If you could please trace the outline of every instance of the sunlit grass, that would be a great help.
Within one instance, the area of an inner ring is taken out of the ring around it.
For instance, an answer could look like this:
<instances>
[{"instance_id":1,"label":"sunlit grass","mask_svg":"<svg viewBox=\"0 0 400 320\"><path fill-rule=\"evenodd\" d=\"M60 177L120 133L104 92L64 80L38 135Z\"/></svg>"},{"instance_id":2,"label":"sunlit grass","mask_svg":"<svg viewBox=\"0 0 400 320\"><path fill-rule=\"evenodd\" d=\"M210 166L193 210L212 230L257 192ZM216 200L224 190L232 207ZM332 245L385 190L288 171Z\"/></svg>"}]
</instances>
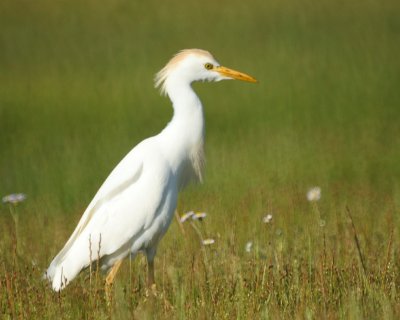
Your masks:
<instances>
[{"instance_id":1,"label":"sunlit grass","mask_svg":"<svg viewBox=\"0 0 400 320\"><path fill-rule=\"evenodd\" d=\"M52 319L117 318L304 319L334 318L357 319L381 318L394 320L400 316L399 230L400 178L400 96L398 92L400 81L399 6L396 1L339 2L325 1L299 1L143 2L109 0L100 4L94 1L5 1L0 3L0 196L22 191L29 197L18 205L18 251L16 244L15 213L8 204L0 205L0 309L5 318ZM205 184L192 186L181 195L177 210L181 215L189 211L208 212L203 222L188 220L180 226L175 219L160 246L156 261L157 297L150 296L146 287L146 264L142 257L125 262L115 284L112 305L107 307L102 275L83 273L60 294L55 294L41 278L46 267L68 238L86 206L108 173L129 150L142 139L160 131L173 114L168 100L160 96L153 87L153 76L176 50L197 47L210 50L222 64L254 75L261 83L254 85L232 81L215 84L194 84L205 106L207 166ZM321 198L315 202L307 201L307 192L315 185L321 189ZM213 244L202 246L202 240L213 239Z\"/></svg>"}]
</instances>

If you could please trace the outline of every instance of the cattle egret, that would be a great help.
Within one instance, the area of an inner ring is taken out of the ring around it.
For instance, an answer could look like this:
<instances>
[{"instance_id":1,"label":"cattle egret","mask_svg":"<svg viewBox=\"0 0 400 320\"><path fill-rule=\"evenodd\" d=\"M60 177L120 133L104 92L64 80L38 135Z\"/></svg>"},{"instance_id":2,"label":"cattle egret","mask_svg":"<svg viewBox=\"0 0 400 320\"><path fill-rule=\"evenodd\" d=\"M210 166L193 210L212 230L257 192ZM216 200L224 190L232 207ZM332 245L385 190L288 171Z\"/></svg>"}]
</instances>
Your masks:
<instances>
[{"instance_id":1,"label":"cattle egret","mask_svg":"<svg viewBox=\"0 0 400 320\"><path fill-rule=\"evenodd\" d=\"M243 73L221 66L208 51L197 49L179 51L155 77L155 86L170 98L174 112L172 119L162 132L141 142L129 152L110 174L98 191L81 218L76 228L63 248L52 261L45 275L51 283L53 290L60 291L84 269L92 264L100 267L102 271L108 271L106 284L111 285L123 259L129 256L133 257L140 251L146 255L148 264L148 286L154 285L154 259L159 242L168 228L176 210L178 191L193 179L202 180L202 171L204 159L204 116L201 102L191 87L192 82L201 80L216 81L228 79L237 79L250 82L257 82L254 78Z\"/></svg>"}]
</instances>

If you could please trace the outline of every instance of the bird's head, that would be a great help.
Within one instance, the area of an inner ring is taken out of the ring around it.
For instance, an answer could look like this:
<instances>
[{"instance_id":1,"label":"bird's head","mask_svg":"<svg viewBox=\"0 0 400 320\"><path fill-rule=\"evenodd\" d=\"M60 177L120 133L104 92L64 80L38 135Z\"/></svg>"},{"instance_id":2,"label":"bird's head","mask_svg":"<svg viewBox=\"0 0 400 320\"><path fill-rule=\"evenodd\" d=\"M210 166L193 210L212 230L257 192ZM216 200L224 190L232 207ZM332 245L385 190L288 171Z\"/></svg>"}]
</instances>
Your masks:
<instances>
[{"instance_id":1,"label":"bird's head","mask_svg":"<svg viewBox=\"0 0 400 320\"><path fill-rule=\"evenodd\" d=\"M256 79L246 74L221 66L209 52L201 49L187 49L181 51L172 58L163 69L156 74L155 81L155 86L160 88L160 89L163 94L167 93L169 84L174 83L187 83L189 84L195 81L217 81L231 79L236 79L251 82L257 82Z\"/></svg>"}]
</instances>

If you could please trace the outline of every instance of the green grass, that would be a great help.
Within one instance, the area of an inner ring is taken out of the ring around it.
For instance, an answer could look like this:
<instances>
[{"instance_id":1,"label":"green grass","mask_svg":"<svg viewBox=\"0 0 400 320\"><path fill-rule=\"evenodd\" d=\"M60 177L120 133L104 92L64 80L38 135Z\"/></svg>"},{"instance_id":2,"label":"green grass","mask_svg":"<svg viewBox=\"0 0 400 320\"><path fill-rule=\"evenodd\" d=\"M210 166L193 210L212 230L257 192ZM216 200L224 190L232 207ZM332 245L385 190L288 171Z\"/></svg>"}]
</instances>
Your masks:
<instances>
[{"instance_id":1,"label":"green grass","mask_svg":"<svg viewBox=\"0 0 400 320\"><path fill-rule=\"evenodd\" d=\"M205 319L397 319L400 315L400 110L400 41L399 4L396 0L373 1L277 1L130 1L20 1L4 0L0 7L0 195L23 191L29 198L16 208L19 219L17 235L8 205L0 205L0 314L6 319L154 318ZM146 266L142 257L124 264L116 282L113 303L107 308L101 275L84 273L60 294L54 294L41 278L41 274L72 232L81 214L108 173L131 148L145 137L158 133L169 120L172 112L169 102L153 88L152 77L177 50L193 47L210 50L222 64L254 75L261 83L252 85L235 81L194 85L205 106L207 133L206 141L207 171L204 185L192 186L181 195L178 207L180 213L192 210L206 211L208 216L198 227L204 236L216 239L215 245L202 248L197 234L189 224L184 224L184 236L175 220L161 243L156 260L157 297L148 296L145 288ZM305 194L314 184L322 188L322 199L317 203L308 203ZM271 224L262 224L262 217L268 213L274 214ZM249 254L244 249L248 240L254 243ZM347 207L353 219L353 230ZM358 251L355 236L361 245Z\"/></svg>"}]
</instances>

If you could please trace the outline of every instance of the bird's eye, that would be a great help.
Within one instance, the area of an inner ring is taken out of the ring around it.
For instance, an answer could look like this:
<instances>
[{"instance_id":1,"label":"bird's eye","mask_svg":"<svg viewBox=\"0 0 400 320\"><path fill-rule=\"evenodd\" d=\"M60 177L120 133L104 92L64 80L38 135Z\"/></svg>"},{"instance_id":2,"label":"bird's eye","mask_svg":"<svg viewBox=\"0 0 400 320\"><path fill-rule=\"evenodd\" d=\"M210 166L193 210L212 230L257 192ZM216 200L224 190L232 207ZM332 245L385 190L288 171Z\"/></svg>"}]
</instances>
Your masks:
<instances>
[{"instance_id":1,"label":"bird's eye","mask_svg":"<svg viewBox=\"0 0 400 320\"><path fill-rule=\"evenodd\" d=\"M205 67L207 70L211 70L213 68L213 64L209 63L207 63L206 62Z\"/></svg>"}]
</instances>

